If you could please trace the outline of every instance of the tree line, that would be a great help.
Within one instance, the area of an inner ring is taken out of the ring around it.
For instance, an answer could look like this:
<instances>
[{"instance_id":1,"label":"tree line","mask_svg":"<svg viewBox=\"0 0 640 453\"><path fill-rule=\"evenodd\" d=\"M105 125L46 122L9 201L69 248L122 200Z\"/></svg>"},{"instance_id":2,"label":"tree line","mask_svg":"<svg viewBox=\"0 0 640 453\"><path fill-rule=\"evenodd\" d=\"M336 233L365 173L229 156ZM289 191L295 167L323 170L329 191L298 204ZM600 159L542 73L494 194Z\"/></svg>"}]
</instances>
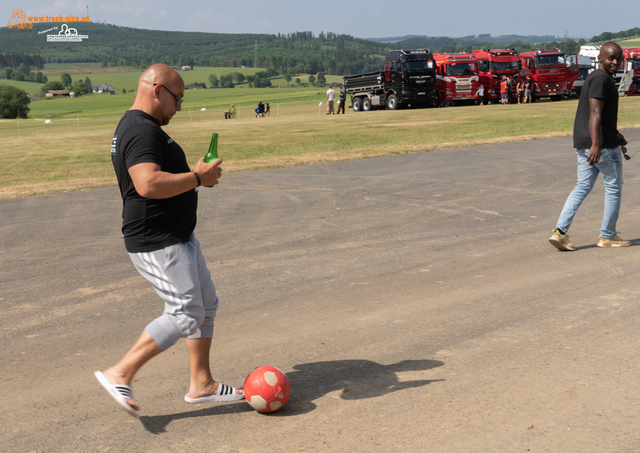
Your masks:
<instances>
[{"instance_id":1,"label":"tree line","mask_svg":"<svg viewBox=\"0 0 640 453\"><path fill-rule=\"evenodd\" d=\"M5 67L3 71L0 74L0 79L9 79L19 81L29 81L39 83L46 83L49 79L40 71L33 72L30 66L24 63L20 63L15 70L10 67Z\"/></svg>"},{"instance_id":2,"label":"tree line","mask_svg":"<svg viewBox=\"0 0 640 453\"><path fill-rule=\"evenodd\" d=\"M230 34L144 30L105 24L83 23L78 30L90 38L82 43L61 43L55 46L47 45L45 35L36 33L50 24L34 24L32 33L0 28L0 67L12 67L15 71L21 62L40 70L45 63L102 62L102 67L121 66L145 68L154 63L164 63L172 66L237 67L271 68L283 75L326 73L336 75L346 75L381 69L386 51L401 48L428 48L433 52L469 52L474 49L504 47L505 40L515 36L495 38L488 35L473 35L462 38L434 37L416 37L392 43L360 39L349 35L326 32L297 31L285 34ZM532 44L531 37L521 37L507 45L521 51L558 47L568 52L576 52L584 41L570 39ZM606 32L593 38L597 42L640 35L640 28L614 33ZM257 83L260 87L265 80L259 76Z\"/></svg>"},{"instance_id":3,"label":"tree line","mask_svg":"<svg viewBox=\"0 0 640 453\"><path fill-rule=\"evenodd\" d=\"M594 43L602 43L622 39L632 38L640 35L640 27L636 27L627 30L615 33L613 32L604 32L598 35L592 36L594 37L590 40Z\"/></svg>"},{"instance_id":4,"label":"tree line","mask_svg":"<svg viewBox=\"0 0 640 453\"><path fill-rule=\"evenodd\" d=\"M34 68L40 70L44 68L45 60L43 56L37 55L17 53L0 53L0 70L7 68L18 70L19 65L26 65Z\"/></svg>"}]
</instances>

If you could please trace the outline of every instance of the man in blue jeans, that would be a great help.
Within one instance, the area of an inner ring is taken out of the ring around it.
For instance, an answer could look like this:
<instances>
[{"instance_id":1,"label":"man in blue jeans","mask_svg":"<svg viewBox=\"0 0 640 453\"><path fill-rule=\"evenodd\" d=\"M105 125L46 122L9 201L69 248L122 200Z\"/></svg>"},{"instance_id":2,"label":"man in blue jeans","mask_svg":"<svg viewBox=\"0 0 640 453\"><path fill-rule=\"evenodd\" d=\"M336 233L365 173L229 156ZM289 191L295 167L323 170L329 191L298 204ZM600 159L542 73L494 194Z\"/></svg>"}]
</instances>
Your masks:
<instances>
[{"instance_id":1,"label":"man in blue jeans","mask_svg":"<svg viewBox=\"0 0 640 453\"><path fill-rule=\"evenodd\" d=\"M560 250L572 251L576 249L571 243L567 232L580 205L592 189L599 173L601 173L605 188L605 198L604 213L598 247L624 247L632 245L629 241L622 240L617 236L616 225L619 213L623 180L621 145L628 143L617 129L618 94L613 77L622 63L623 55L621 47L615 43L609 42L601 47L598 59L600 64L598 69L590 74L584 82L577 109L574 125L573 139L578 161L578 181L565 204L549 242Z\"/></svg>"}]
</instances>

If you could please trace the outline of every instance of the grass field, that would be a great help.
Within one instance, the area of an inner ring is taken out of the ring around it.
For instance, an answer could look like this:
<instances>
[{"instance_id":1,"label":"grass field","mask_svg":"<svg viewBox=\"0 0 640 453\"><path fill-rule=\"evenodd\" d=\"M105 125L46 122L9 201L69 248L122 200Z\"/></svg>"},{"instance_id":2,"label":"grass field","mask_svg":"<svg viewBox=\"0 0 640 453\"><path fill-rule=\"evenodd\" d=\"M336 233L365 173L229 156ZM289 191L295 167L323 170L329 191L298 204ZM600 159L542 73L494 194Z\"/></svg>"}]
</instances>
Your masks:
<instances>
[{"instance_id":1,"label":"grass field","mask_svg":"<svg viewBox=\"0 0 640 453\"><path fill-rule=\"evenodd\" d=\"M499 105L354 113L348 110L346 115L325 116L325 108L318 105L326 99L324 90L305 88L194 90L186 93L182 109L165 129L184 148L191 166L205 153L212 131L220 134L219 149L226 172L231 172L451 148L462 146L565 135L571 133L576 104L575 99L554 103L542 101L532 105ZM135 93L110 95L90 95L75 99L34 100L29 120L0 120L3 145L0 155L0 198L112 185L116 182L110 160L110 141L120 117L132 104ZM640 97L620 99L620 128L640 127ZM271 118L256 118L252 110L259 100L272 104ZM238 119L224 121L223 112L232 102L238 105ZM45 124L43 119L52 119L52 124Z\"/></svg>"},{"instance_id":2,"label":"grass field","mask_svg":"<svg viewBox=\"0 0 640 453\"><path fill-rule=\"evenodd\" d=\"M617 42L621 47L626 48L636 48L640 47L640 38L636 37L628 40L621 41L617 41Z\"/></svg>"}]
</instances>

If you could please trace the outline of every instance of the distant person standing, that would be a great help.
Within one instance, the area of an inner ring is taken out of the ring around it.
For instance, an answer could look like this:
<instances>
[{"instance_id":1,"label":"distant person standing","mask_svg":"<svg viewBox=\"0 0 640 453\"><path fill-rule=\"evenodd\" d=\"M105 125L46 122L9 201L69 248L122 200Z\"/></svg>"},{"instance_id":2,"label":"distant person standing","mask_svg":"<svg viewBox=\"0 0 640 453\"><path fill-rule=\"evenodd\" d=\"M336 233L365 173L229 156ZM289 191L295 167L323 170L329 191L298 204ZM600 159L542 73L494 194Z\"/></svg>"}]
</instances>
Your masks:
<instances>
[{"instance_id":1,"label":"distant person standing","mask_svg":"<svg viewBox=\"0 0 640 453\"><path fill-rule=\"evenodd\" d=\"M507 77L502 75L502 79L500 85L501 101L502 105L507 105L508 103L508 84Z\"/></svg>"},{"instance_id":2,"label":"distant person standing","mask_svg":"<svg viewBox=\"0 0 640 453\"><path fill-rule=\"evenodd\" d=\"M572 251L577 249L571 244L567 232L578 209L595 184L598 174L601 173L605 188L604 214L597 247L625 247L631 245L630 241L623 240L618 237L616 227L620 206L623 180L622 167L623 160L620 146L626 144L626 139L617 131L618 95L614 77L623 60L623 51L617 43L609 42L601 47L599 57L599 68L588 75L584 83L579 100L574 125L573 139L578 161L578 181L565 204L549 242L560 250Z\"/></svg>"},{"instance_id":3,"label":"distant person standing","mask_svg":"<svg viewBox=\"0 0 640 453\"><path fill-rule=\"evenodd\" d=\"M525 81L524 79L520 78L517 85L518 99L518 104L520 104L524 103Z\"/></svg>"},{"instance_id":4,"label":"distant person standing","mask_svg":"<svg viewBox=\"0 0 640 453\"><path fill-rule=\"evenodd\" d=\"M329 89L327 91L326 102L327 100L327 115L334 114L335 114L334 109L334 105L335 91L333 90L331 85L329 85Z\"/></svg>"},{"instance_id":5,"label":"distant person standing","mask_svg":"<svg viewBox=\"0 0 640 453\"><path fill-rule=\"evenodd\" d=\"M484 85L482 84L480 84L478 89L475 94L477 97L479 105L482 106L484 103L484 95L485 97L484 89Z\"/></svg>"},{"instance_id":6,"label":"distant person standing","mask_svg":"<svg viewBox=\"0 0 640 453\"><path fill-rule=\"evenodd\" d=\"M345 114L346 94L346 92L343 87L341 87L339 93L339 98L338 103L337 114L339 114L341 109L343 114Z\"/></svg>"},{"instance_id":7,"label":"distant person standing","mask_svg":"<svg viewBox=\"0 0 640 453\"><path fill-rule=\"evenodd\" d=\"M532 83L533 83L529 75L526 76L525 84L524 99L524 103L531 103L532 101Z\"/></svg>"}]
</instances>

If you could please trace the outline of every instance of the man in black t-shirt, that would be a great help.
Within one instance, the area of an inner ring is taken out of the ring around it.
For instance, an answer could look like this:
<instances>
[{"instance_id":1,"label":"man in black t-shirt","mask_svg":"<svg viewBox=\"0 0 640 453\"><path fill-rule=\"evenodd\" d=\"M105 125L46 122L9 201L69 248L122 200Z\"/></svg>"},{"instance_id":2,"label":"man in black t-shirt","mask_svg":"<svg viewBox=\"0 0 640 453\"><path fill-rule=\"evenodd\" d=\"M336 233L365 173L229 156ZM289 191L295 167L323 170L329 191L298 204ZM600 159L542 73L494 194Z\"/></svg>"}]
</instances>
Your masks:
<instances>
[{"instance_id":1,"label":"man in black t-shirt","mask_svg":"<svg viewBox=\"0 0 640 453\"><path fill-rule=\"evenodd\" d=\"M165 305L163 315L149 323L134 345L116 365L95 374L101 384L119 404L133 416L138 416L139 408L133 397L130 385L135 374L145 362L171 346L180 338L186 338L191 367L191 383L184 400L191 403L215 401L230 401L244 398L242 392L214 380L209 367L209 353L212 341L214 319L218 305L218 298L199 244L193 232L196 225L197 195L196 186L215 186L221 176L220 159L212 163L205 163L201 157L192 172L180 146L162 130L181 107L184 90L184 82L178 73L169 66L158 64L152 66L141 75L134 105L125 114L116 128L111 147L111 155L123 202L123 232L125 246L135 267L153 286Z\"/></svg>"},{"instance_id":2,"label":"man in black t-shirt","mask_svg":"<svg viewBox=\"0 0 640 453\"><path fill-rule=\"evenodd\" d=\"M600 64L599 68L588 76L584 83L578 104L574 125L573 140L578 159L578 182L567 199L553 234L549 239L550 243L560 250L576 251L566 234L579 207L593 187L599 173L601 173L605 188L605 202L603 219L598 245L600 247L621 247L630 246L631 242L620 239L617 234L616 225L619 213L623 180L622 173L622 159L621 146L627 142L617 129L618 94L613 77L623 61L622 50L619 45L609 42L602 46L598 57Z\"/></svg>"}]
</instances>

